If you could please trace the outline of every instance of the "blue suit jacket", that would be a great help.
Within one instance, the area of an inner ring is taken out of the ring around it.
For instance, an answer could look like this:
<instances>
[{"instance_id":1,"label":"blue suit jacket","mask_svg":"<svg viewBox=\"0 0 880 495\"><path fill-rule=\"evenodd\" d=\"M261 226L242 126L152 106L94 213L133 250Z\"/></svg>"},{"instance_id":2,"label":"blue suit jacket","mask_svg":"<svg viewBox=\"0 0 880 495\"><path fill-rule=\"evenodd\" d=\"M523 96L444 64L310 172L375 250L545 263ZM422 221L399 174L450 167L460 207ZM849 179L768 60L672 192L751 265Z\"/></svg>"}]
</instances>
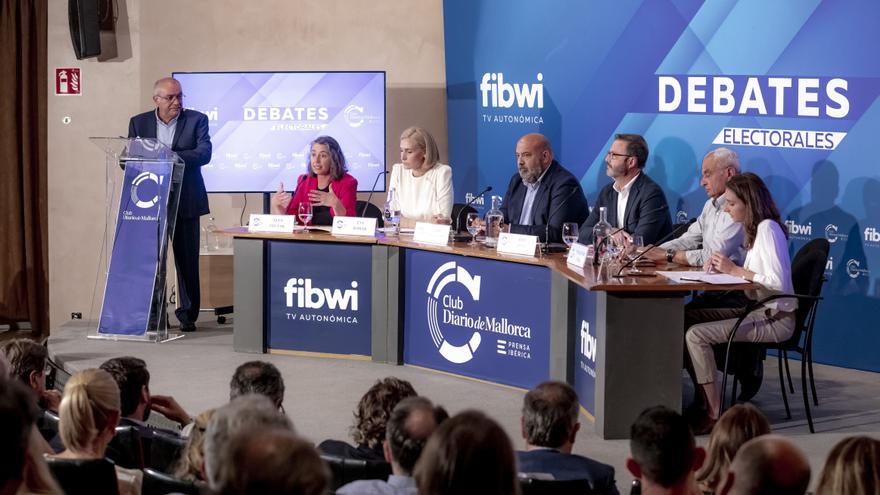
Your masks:
<instances>
[{"instance_id":1,"label":"blue suit jacket","mask_svg":"<svg viewBox=\"0 0 880 495\"><path fill-rule=\"evenodd\" d=\"M517 452L520 473L548 473L558 480L565 480L584 479L588 480L595 494L617 495L618 491L615 481L615 473L613 467L582 456L571 454L566 454L550 449L540 449L542 450L522 451Z\"/></svg>"},{"instance_id":2,"label":"blue suit jacket","mask_svg":"<svg viewBox=\"0 0 880 495\"><path fill-rule=\"evenodd\" d=\"M172 149L185 163L184 173L177 214L181 218L196 218L209 212L208 199L200 167L207 164L211 161L212 147L208 130L208 121L207 116L197 111L184 109L178 118L172 145ZM129 124L128 137L157 138L156 109L132 117Z\"/></svg>"},{"instance_id":3,"label":"blue suit jacket","mask_svg":"<svg viewBox=\"0 0 880 495\"><path fill-rule=\"evenodd\" d=\"M532 225L519 224L527 189L518 173L514 174L511 179L501 207L504 218L504 222L511 225L511 233L535 235L545 242L548 222L550 226L549 233L551 242L562 242L561 225L566 222L582 223L588 214L588 205L579 182L573 175L554 160L548 168L542 179L533 203L532 216Z\"/></svg>"},{"instance_id":4,"label":"blue suit jacket","mask_svg":"<svg viewBox=\"0 0 880 495\"><path fill-rule=\"evenodd\" d=\"M667 202L662 189L651 179L643 171L632 185L627 202L623 228L627 233L643 235L645 245L655 243L673 230ZM599 207L607 207L607 220L615 229L617 222L617 202L618 194L612 183L607 185L600 191L595 207L580 229L580 237L579 242L586 244L592 244L592 230L599 219Z\"/></svg>"}]
</instances>

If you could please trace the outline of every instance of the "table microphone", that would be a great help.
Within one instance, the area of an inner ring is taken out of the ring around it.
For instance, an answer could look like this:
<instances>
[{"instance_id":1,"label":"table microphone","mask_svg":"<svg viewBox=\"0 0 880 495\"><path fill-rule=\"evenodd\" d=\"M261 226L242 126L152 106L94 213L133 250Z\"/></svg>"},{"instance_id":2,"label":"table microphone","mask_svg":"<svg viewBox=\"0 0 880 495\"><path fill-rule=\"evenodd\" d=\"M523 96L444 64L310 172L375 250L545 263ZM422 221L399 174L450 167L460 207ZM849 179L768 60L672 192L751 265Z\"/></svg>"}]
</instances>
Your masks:
<instances>
[{"instance_id":1,"label":"table microphone","mask_svg":"<svg viewBox=\"0 0 880 495\"><path fill-rule=\"evenodd\" d=\"M390 172L386 170L382 170L377 176L371 189L367 199L365 203L360 216L363 217L366 213L366 211L370 203L371 198L374 192L379 179L382 176Z\"/></svg>"},{"instance_id":2,"label":"table microphone","mask_svg":"<svg viewBox=\"0 0 880 495\"><path fill-rule=\"evenodd\" d=\"M543 248L543 252L548 254L553 251L551 250L549 236L550 225L550 221L555 214L566 204L569 199L575 195L581 189L576 187L566 196L562 202L557 205L555 209L551 211L547 218L547 222L545 228L545 240Z\"/></svg>"},{"instance_id":3,"label":"table microphone","mask_svg":"<svg viewBox=\"0 0 880 495\"><path fill-rule=\"evenodd\" d=\"M660 240L650 246L641 253L623 265L614 277L617 278L626 277L620 274L628 267L631 266L648 252L672 238L680 236L683 230L687 228L698 219L692 218L686 222L678 226Z\"/></svg>"},{"instance_id":4,"label":"table microphone","mask_svg":"<svg viewBox=\"0 0 880 495\"><path fill-rule=\"evenodd\" d=\"M456 218L455 227L454 240L465 240L471 237L469 235L466 237L462 236L461 239L457 238L460 231L460 218L463 212L469 207L478 199L482 197L487 193L492 191L493 187L491 185L486 187L483 191L476 195L471 198L471 200L466 203L463 208L460 209Z\"/></svg>"},{"instance_id":5,"label":"table microphone","mask_svg":"<svg viewBox=\"0 0 880 495\"><path fill-rule=\"evenodd\" d=\"M600 248L604 246L612 236L625 229L622 227L615 230L610 234L604 238L600 242L597 246L594 246L594 254L593 265L599 265L599 258ZM650 215L655 213L661 211L668 209L668 204L665 204L657 208L651 210L643 214L642 216Z\"/></svg>"}]
</instances>

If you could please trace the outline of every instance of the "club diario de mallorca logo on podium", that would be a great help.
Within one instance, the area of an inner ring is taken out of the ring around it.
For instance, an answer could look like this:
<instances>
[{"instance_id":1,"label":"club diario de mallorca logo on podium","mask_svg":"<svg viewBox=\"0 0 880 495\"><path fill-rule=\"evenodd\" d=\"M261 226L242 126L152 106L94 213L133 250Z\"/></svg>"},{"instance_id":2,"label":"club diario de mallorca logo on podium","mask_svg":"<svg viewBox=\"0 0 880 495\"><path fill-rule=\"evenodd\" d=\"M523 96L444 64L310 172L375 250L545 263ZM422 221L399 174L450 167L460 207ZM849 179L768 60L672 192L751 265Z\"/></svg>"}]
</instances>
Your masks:
<instances>
[{"instance_id":1,"label":"club diario de mallorca logo on podium","mask_svg":"<svg viewBox=\"0 0 880 495\"><path fill-rule=\"evenodd\" d=\"M469 306L473 305L479 311L481 299L481 287L482 277L478 275L474 276L456 262L452 261L443 264L432 274L427 289L427 317L429 330L434 344L443 358L452 363L459 364L467 363L473 359L483 340L482 331L497 334L495 353L512 358L531 359L531 327L524 325L512 324L507 317L501 316L475 314L465 310L465 302L463 298L450 293L451 284L458 284L465 289L472 302ZM441 328L441 324L448 327L456 327L472 331L467 339L450 339ZM488 308L494 305L484 304Z\"/></svg>"}]
</instances>

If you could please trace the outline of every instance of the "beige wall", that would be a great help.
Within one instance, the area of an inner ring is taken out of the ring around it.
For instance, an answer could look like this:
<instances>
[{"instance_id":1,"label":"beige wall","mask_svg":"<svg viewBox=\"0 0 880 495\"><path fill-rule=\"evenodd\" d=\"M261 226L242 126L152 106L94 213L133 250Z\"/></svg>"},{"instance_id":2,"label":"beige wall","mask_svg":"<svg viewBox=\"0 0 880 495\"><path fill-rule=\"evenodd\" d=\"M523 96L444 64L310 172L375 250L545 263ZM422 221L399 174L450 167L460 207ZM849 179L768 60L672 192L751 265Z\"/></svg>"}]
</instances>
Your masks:
<instances>
[{"instance_id":1,"label":"beige wall","mask_svg":"<svg viewBox=\"0 0 880 495\"><path fill-rule=\"evenodd\" d=\"M422 125L436 135L443 159L447 159L447 145L442 10L441 0L396 1L392 0L118 0L120 15L115 38L105 36L101 60L75 60L68 31L67 0L49 0L48 32L49 94L48 119L50 318L53 329L70 318L70 312L81 311L86 318L97 318L103 284L101 249L104 213L104 164L102 151L88 142L88 137L125 135L129 117L153 106L150 99L153 80L176 71L296 70L385 70L387 74L387 164L396 163L399 132L408 125ZM237 226L244 200L243 194L211 194L210 205L218 227ZM54 67L81 67L83 96L54 96ZM246 216L262 206L261 195L249 195ZM97 284L98 296L91 295Z\"/></svg>"}]
</instances>

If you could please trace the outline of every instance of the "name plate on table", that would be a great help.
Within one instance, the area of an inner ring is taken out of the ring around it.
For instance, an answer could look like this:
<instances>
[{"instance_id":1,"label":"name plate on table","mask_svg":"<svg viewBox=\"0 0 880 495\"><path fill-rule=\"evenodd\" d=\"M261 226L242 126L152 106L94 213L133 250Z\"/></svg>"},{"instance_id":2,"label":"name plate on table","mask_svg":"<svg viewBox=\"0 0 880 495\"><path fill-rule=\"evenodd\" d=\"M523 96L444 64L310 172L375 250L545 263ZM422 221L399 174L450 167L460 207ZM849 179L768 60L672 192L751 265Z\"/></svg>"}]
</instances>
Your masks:
<instances>
[{"instance_id":1,"label":"name plate on table","mask_svg":"<svg viewBox=\"0 0 880 495\"><path fill-rule=\"evenodd\" d=\"M536 250L538 238L537 236L506 233L500 233L497 245L497 252L502 253L529 256L534 256Z\"/></svg>"},{"instance_id":2,"label":"name plate on table","mask_svg":"<svg viewBox=\"0 0 880 495\"><path fill-rule=\"evenodd\" d=\"M567 259L567 264L582 268L592 261L593 255L593 245L586 245L576 242L571 245Z\"/></svg>"},{"instance_id":3,"label":"name plate on table","mask_svg":"<svg viewBox=\"0 0 880 495\"><path fill-rule=\"evenodd\" d=\"M295 217L291 215L251 214L248 226L248 232L293 233L295 225Z\"/></svg>"},{"instance_id":4,"label":"name plate on table","mask_svg":"<svg viewBox=\"0 0 880 495\"><path fill-rule=\"evenodd\" d=\"M447 245L449 237L450 225L436 224L421 222L417 222L415 228L413 240L416 242L437 245Z\"/></svg>"},{"instance_id":5,"label":"name plate on table","mask_svg":"<svg viewBox=\"0 0 880 495\"><path fill-rule=\"evenodd\" d=\"M377 218L348 217L341 216L336 216L333 220L331 235L366 236L374 236L376 232L377 222Z\"/></svg>"}]
</instances>

